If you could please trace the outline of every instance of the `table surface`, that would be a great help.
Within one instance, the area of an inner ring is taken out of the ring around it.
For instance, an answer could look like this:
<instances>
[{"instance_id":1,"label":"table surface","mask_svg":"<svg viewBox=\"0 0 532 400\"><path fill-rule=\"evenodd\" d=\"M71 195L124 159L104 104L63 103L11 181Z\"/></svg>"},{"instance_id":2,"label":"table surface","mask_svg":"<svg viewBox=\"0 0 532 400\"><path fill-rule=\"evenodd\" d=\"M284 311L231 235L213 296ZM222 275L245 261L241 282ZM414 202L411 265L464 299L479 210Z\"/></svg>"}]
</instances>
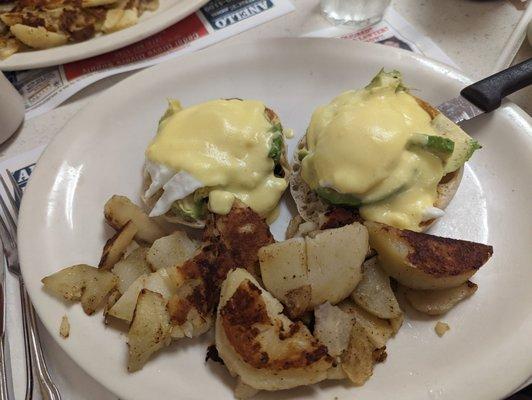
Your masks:
<instances>
[{"instance_id":1,"label":"table surface","mask_svg":"<svg viewBox=\"0 0 532 400\"><path fill-rule=\"evenodd\" d=\"M523 13L508 1L502 0L488 2L465 0L402 0L391 2L394 8L420 31L434 40L463 71L474 80L490 74L501 57L509 39ZM90 86L78 93L58 108L41 116L25 121L16 134L0 147L0 157L14 155L49 143L70 118L89 101L93 100L98 94L135 72L109 77ZM294 12L226 40L221 43L241 43L262 38L295 37L330 25L319 15L318 6L319 0L291 0L296 8ZM50 361L52 371L60 387L69 393L76 393L75 399L116 399L112 395L77 367L46 332L42 331L44 346L48 355L54 354ZM532 114L532 86L510 98L528 112ZM12 347L13 371L22 371L20 362L23 356L23 349ZM514 61L523 60L532 56L532 50L526 39ZM23 377L16 373L15 385L17 398L21 398ZM10 327L16 334L20 327L14 326L14 320ZM16 293L7 293L16 297Z\"/></svg>"}]
</instances>

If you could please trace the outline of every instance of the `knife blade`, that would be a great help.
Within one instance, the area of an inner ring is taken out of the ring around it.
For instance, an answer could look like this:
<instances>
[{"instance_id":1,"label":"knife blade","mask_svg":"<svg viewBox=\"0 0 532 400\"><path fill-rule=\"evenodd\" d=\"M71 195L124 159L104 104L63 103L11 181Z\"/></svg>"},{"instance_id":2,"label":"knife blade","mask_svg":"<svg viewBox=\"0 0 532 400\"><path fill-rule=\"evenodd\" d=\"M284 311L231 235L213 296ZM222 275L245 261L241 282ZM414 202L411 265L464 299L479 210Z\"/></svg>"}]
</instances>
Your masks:
<instances>
[{"instance_id":1,"label":"knife blade","mask_svg":"<svg viewBox=\"0 0 532 400\"><path fill-rule=\"evenodd\" d=\"M481 114L491 112L500 106L503 98L523 88L532 84L532 57L520 63L508 68L468 86L461 91L459 96L441 104L436 108L454 122L459 123L463 121L471 119Z\"/></svg>"}]
</instances>

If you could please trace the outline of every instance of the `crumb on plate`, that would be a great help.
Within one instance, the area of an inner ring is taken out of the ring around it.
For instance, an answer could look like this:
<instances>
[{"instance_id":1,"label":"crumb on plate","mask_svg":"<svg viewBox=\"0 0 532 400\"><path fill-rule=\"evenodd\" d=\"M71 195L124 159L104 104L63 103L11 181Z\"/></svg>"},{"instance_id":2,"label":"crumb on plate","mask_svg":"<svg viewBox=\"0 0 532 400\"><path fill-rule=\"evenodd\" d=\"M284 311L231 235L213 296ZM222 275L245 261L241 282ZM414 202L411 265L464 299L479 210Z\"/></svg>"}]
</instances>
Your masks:
<instances>
[{"instance_id":1,"label":"crumb on plate","mask_svg":"<svg viewBox=\"0 0 532 400\"><path fill-rule=\"evenodd\" d=\"M435 331L438 336L441 337L449 330L450 330L450 326L446 323L444 322L438 321L435 326Z\"/></svg>"},{"instance_id":2,"label":"crumb on plate","mask_svg":"<svg viewBox=\"0 0 532 400\"><path fill-rule=\"evenodd\" d=\"M65 314L62 318L59 331L60 335L65 339L69 337L70 330L70 326L68 318Z\"/></svg>"}]
</instances>

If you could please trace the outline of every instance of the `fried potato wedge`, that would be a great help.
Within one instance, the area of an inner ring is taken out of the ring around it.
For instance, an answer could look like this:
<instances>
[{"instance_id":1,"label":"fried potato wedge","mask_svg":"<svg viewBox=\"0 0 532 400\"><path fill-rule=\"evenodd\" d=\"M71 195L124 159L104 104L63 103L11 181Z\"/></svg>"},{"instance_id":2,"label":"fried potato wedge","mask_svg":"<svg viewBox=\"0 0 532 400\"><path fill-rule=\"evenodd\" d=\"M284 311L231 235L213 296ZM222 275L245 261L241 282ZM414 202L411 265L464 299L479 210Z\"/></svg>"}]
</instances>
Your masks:
<instances>
[{"instance_id":1,"label":"fried potato wedge","mask_svg":"<svg viewBox=\"0 0 532 400\"><path fill-rule=\"evenodd\" d=\"M347 297L355 289L361 278L361 266L368 249L368 236L367 231L363 225L356 223L339 228L322 231L304 238L295 238L263 247L259 251L259 259L262 279L267 290L284 303L287 308L287 312L292 316L299 316L303 312L327 301L334 305ZM310 300L308 289L310 287Z\"/></svg>"},{"instance_id":2,"label":"fried potato wedge","mask_svg":"<svg viewBox=\"0 0 532 400\"><path fill-rule=\"evenodd\" d=\"M486 263L493 253L492 246L460 240L439 237L432 235L394 228L380 223L366 221L365 224L369 231L371 247L377 251L379 265L391 276L405 286L414 289L444 289L458 286L464 283L481 267Z\"/></svg>"},{"instance_id":3,"label":"fried potato wedge","mask_svg":"<svg viewBox=\"0 0 532 400\"><path fill-rule=\"evenodd\" d=\"M339 228L321 231L312 238L306 237L307 251L307 266L309 273L309 283L312 288L312 305L318 305L328 300L333 305L344 299L352 292L361 280L361 267L369 247L367 229L361 224L356 223Z\"/></svg>"},{"instance_id":4,"label":"fried potato wedge","mask_svg":"<svg viewBox=\"0 0 532 400\"><path fill-rule=\"evenodd\" d=\"M388 320L381 319L371 314L350 300L347 300L339 304L339 307L354 318L358 325L363 328L368 338L373 344L375 348L381 348L385 346L387 341L395 334L392 327Z\"/></svg>"},{"instance_id":5,"label":"fried potato wedge","mask_svg":"<svg viewBox=\"0 0 532 400\"><path fill-rule=\"evenodd\" d=\"M378 266L376 256L364 262L362 269L362 278L351 296L354 302L370 313L380 318L387 319L395 318L400 316L402 312L390 284L390 277Z\"/></svg>"},{"instance_id":6,"label":"fried potato wedge","mask_svg":"<svg viewBox=\"0 0 532 400\"><path fill-rule=\"evenodd\" d=\"M306 243L304 238L295 238L286 241L275 243L260 249L258 253L260 265L261 275L264 285L271 294L285 304L291 315L297 316L311 308L311 289L309 285L308 276L306 250Z\"/></svg>"},{"instance_id":7,"label":"fried potato wedge","mask_svg":"<svg viewBox=\"0 0 532 400\"><path fill-rule=\"evenodd\" d=\"M231 374L238 377L247 385L259 390L278 390L316 383L327 378L327 372L333 363L327 352L327 348L312 336L307 327L300 322L293 322L282 314L283 307L280 302L262 288L249 272L240 268L229 273L221 288L221 295L216 322L216 345L219 354Z\"/></svg>"},{"instance_id":8,"label":"fried potato wedge","mask_svg":"<svg viewBox=\"0 0 532 400\"><path fill-rule=\"evenodd\" d=\"M13 39L0 39L0 60L2 60L7 58L13 54L19 51L21 47L20 43L17 40Z\"/></svg>"},{"instance_id":9,"label":"fried potato wedge","mask_svg":"<svg viewBox=\"0 0 532 400\"><path fill-rule=\"evenodd\" d=\"M6 12L1 14L0 17L0 21L6 25L8 26L12 26L18 24L22 24L23 20L23 14L20 12Z\"/></svg>"},{"instance_id":10,"label":"fried potato wedge","mask_svg":"<svg viewBox=\"0 0 532 400\"><path fill-rule=\"evenodd\" d=\"M142 275L148 274L152 272L146 258L148 251L148 247L139 247L134 250L122 260L119 261L113 266L111 271L118 277L118 284L117 288L120 294L124 294L126 291L135 280Z\"/></svg>"},{"instance_id":11,"label":"fried potato wedge","mask_svg":"<svg viewBox=\"0 0 532 400\"><path fill-rule=\"evenodd\" d=\"M15 24L10 27L11 33L21 42L30 47L36 49L46 49L66 44L68 41L68 37L62 33L49 31L42 27L36 27L20 24Z\"/></svg>"},{"instance_id":12,"label":"fried potato wedge","mask_svg":"<svg viewBox=\"0 0 532 400\"><path fill-rule=\"evenodd\" d=\"M103 302L108 293L118 285L118 278L110 272L86 265L80 264L66 268L42 279L43 286L52 293L67 300L74 301L80 300L84 312L88 315L93 314Z\"/></svg>"},{"instance_id":13,"label":"fried potato wedge","mask_svg":"<svg viewBox=\"0 0 532 400\"><path fill-rule=\"evenodd\" d=\"M402 326L402 325L404 321L404 314L401 314L401 315L395 318L389 319L389 322L393 332L393 336L395 336Z\"/></svg>"},{"instance_id":14,"label":"fried potato wedge","mask_svg":"<svg viewBox=\"0 0 532 400\"><path fill-rule=\"evenodd\" d=\"M117 2L119 0L82 0L81 4L83 8L95 7L100 6L113 4Z\"/></svg>"},{"instance_id":15,"label":"fried potato wedge","mask_svg":"<svg viewBox=\"0 0 532 400\"><path fill-rule=\"evenodd\" d=\"M104 209L104 216L109 225L119 231L128 221L132 221L137 228L137 232L135 238L140 241L151 243L160 238L166 236L166 232L138 206L131 202L131 200L124 196L113 195L106 203Z\"/></svg>"},{"instance_id":16,"label":"fried potato wedge","mask_svg":"<svg viewBox=\"0 0 532 400\"><path fill-rule=\"evenodd\" d=\"M157 239L150 248L147 254L147 260L153 271L163 268L167 268L177 266L192 258L201 245L195 241L190 239L184 231L176 231L170 235Z\"/></svg>"},{"instance_id":17,"label":"fried potato wedge","mask_svg":"<svg viewBox=\"0 0 532 400\"><path fill-rule=\"evenodd\" d=\"M350 339L350 334L354 321L353 315L345 312L338 307L326 302L316 308L314 313L315 317L314 336L322 343L327 346L329 356L338 357L342 355L348 347Z\"/></svg>"},{"instance_id":18,"label":"fried potato wedge","mask_svg":"<svg viewBox=\"0 0 532 400\"><path fill-rule=\"evenodd\" d=\"M99 264L99 268L106 270L109 270L121 259L128 247L132 242L134 237L138 231L136 226L130 220L111 238L105 244Z\"/></svg>"},{"instance_id":19,"label":"fried potato wedge","mask_svg":"<svg viewBox=\"0 0 532 400\"><path fill-rule=\"evenodd\" d=\"M109 310L107 315L120 319L129 323L132 320L139 293L144 289L161 294L167 301L177 292L177 287L174 281L169 274L167 270L161 269L156 272L140 276L133 282L114 305Z\"/></svg>"},{"instance_id":20,"label":"fried potato wedge","mask_svg":"<svg viewBox=\"0 0 532 400\"><path fill-rule=\"evenodd\" d=\"M459 286L452 288L437 290L417 290L404 288L405 297L413 308L423 313L430 315L440 315L446 313L461 301L473 295L479 287L472 282L468 281Z\"/></svg>"},{"instance_id":21,"label":"fried potato wedge","mask_svg":"<svg viewBox=\"0 0 532 400\"><path fill-rule=\"evenodd\" d=\"M242 382L241 378L237 378L237 383L234 390L234 395L236 399L241 400L245 400L249 399L254 396L260 391L256 389L255 389L248 385Z\"/></svg>"},{"instance_id":22,"label":"fried potato wedge","mask_svg":"<svg viewBox=\"0 0 532 400\"><path fill-rule=\"evenodd\" d=\"M134 316L128 334L128 346L129 350L128 371L133 372L140 370L152 355L154 353L169 344L171 340L170 335L171 327L169 314L166 307L167 302L160 293L157 293L144 289L139 294L135 309Z\"/></svg>"},{"instance_id":23,"label":"fried potato wedge","mask_svg":"<svg viewBox=\"0 0 532 400\"><path fill-rule=\"evenodd\" d=\"M348 349L341 365L341 367L351 382L357 386L361 386L372 376L374 361L373 357L374 345L371 340L367 337L365 328L360 323L355 322L350 333L350 339Z\"/></svg>"},{"instance_id":24,"label":"fried potato wedge","mask_svg":"<svg viewBox=\"0 0 532 400\"><path fill-rule=\"evenodd\" d=\"M124 9L114 8L107 11L105 20L102 26L102 32L109 33L124 29L131 26L136 24L138 21L138 13L137 9Z\"/></svg>"}]
</instances>

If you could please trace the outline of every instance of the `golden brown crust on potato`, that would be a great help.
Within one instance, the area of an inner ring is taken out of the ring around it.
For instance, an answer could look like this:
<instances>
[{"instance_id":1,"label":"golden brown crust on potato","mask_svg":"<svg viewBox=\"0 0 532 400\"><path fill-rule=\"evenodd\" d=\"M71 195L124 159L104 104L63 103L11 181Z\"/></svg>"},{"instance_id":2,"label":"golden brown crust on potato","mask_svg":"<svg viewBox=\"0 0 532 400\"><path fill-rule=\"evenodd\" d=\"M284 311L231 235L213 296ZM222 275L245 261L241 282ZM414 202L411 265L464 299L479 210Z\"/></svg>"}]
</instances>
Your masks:
<instances>
[{"instance_id":1,"label":"golden brown crust on potato","mask_svg":"<svg viewBox=\"0 0 532 400\"><path fill-rule=\"evenodd\" d=\"M427 240L427 235L422 233L406 230L400 230L386 225L382 225L382 229L386 231L394 230L398 236L407 242L409 246L408 261L425 272L435 276L450 276L462 274L465 271L474 270L479 268L486 263L493 253L493 247L488 245L461 240L440 237L431 235L431 240Z\"/></svg>"},{"instance_id":2,"label":"golden brown crust on potato","mask_svg":"<svg viewBox=\"0 0 532 400\"><path fill-rule=\"evenodd\" d=\"M224 279L229 270L236 267L244 268L257 277L259 263L258 256L258 250L262 247L274 243L273 237L265 220L242 203L237 201L228 215L210 215L207 226L204 232L204 241L210 243L216 243L218 247L218 267L221 271Z\"/></svg>"},{"instance_id":3,"label":"golden brown crust on potato","mask_svg":"<svg viewBox=\"0 0 532 400\"><path fill-rule=\"evenodd\" d=\"M320 230L331 229L339 228L356 222L363 223L363 220L359 213L357 209L337 206L329 209L324 215L325 221L320 225Z\"/></svg>"},{"instance_id":4,"label":"golden brown crust on potato","mask_svg":"<svg viewBox=\"0 0 532 400\"><path fill-rule=\"evenodd\" d=\"M281 359L272 358L263 348L258 338L261 332L258 326L271 324L271 320L266 310L266 306L261 296L261 290L247 279L246 281L242 282L231 298L226 303L220 311L223 326L228 340L245 362L256 368L265 368L279 370L306 367L321 359L328 358L327 348L316 340L312 340L310 349L302 351L294 348L292 354L284 354ZM288 331L279 330L279 339L284 340L292 337L301 330L302 322L291 323Z\"/></svg>"},{"instance_id":5,"label":"golden brown crust on potato","mask_svg":"<svg viewBox=\"0 0 532 400\"><path fill-rule=\"evenodd\" d=\"M195 309L204 317L211 315L219 300L220 286L230 270L239 267L245 268L254 275L259 268L258 257L258 249L266 245L271 244L274 240L264 219L240 202L236 202L231 211L226 215L211 214L208 219L206 228L204 232L204 245L201 251L194 257L183 264L179 269L179 273L188 281L197 279L197 284L193 285L190 295L185 298L174 296L169 303L169 308L172 319L181 323L185 321L190 310Z\"/></svg>"}]
</instances>

